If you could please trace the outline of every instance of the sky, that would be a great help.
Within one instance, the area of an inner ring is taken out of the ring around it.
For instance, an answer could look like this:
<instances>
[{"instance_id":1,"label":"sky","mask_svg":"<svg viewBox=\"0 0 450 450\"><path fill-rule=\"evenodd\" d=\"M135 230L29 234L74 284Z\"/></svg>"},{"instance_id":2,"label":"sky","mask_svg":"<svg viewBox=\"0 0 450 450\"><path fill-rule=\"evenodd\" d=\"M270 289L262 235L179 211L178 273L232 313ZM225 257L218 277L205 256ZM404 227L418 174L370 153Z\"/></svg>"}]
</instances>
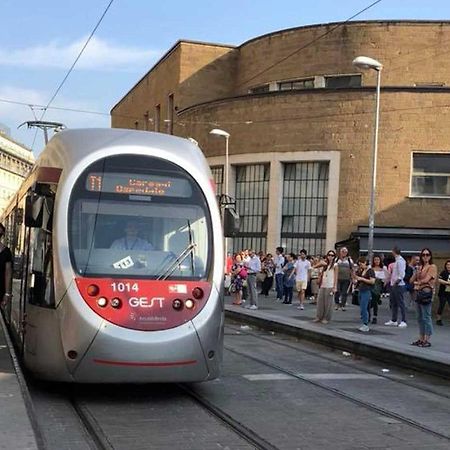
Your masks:
<instances>
[{"instance_id":1,"label":"sky","mask_svg":"<svg viewBox=\"0 0 450 450\"><path fill-rule=\"evenodd\" d=\"M144 0L114 0L97 31L51 106L103 113L93 114L48 109L43 120L59 121L70 128L110 126L109 111L178 39L187 39L238 45L249 39L275 30L317 23L344 21L373 2L373 0L318 0L310 1L236 0L196 1L174 0L163 2ZM0 32L0 123L10 129L12 138L33 149L36 156L44 146L43 134L24 126L18 129L21 123L41 117L43 110L26 105L47 105L108 4L110 0L43 0L39 2L10 0L1 0L2 25ZM396 19L450 20L450 2L442 0L383 0L354 20ZM4 100L27 103L23 105L9 104Z\"/></svg>"}]
</instances>

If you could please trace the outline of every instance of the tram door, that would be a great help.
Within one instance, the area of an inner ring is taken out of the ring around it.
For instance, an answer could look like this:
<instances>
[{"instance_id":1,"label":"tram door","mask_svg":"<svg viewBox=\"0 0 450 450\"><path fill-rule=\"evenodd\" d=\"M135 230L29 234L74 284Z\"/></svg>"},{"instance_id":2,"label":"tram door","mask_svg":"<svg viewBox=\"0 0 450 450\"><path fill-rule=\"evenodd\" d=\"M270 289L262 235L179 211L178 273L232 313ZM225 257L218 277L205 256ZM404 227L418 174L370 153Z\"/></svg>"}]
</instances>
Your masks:
<instances>
[{"instance_id":1,"label":"tram door","mask_svg":"<svg viewBox=\"0 0 450 450\"><path fill-rule=\"evenodd\" d=\"M45 195L41 194L29 193L27 197L25 211L25 220L27 240L26 268L22 309L23 321L23 350L29 355L36 355L36 350L42 346L36 333L38 323L46 328L44 324L47 320L51 320L51 310L55 308L53 281L52 244L53 209L54 197L53 193L47 191Z\"/></svg>"}]
</instances>

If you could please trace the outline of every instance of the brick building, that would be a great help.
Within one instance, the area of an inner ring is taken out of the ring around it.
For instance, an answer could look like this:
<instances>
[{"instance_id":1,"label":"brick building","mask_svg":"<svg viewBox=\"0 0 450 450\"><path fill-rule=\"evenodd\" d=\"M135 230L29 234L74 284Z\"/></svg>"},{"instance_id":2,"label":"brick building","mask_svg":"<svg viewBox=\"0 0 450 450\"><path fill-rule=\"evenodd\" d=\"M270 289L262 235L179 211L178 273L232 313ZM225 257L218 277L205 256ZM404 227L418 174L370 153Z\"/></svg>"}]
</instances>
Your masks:
<instances>
[{"instance_id":1,"label":"brick building","mask_svg":"<svg viewBox=\"0 0 450 450\"><path fill-rule=\"evenodd\" d=\"M447 53L450 43L450 22L410 21L371 21L307 26L279 31L255 38L237 47L199 42L178 41L160 60L112 109L112 126L164 132L196 139L210 162L219 193L223 186L225 141L208 133L213 128L220 128L230 133L230 194L236 197L242 224L240 236L233 240L233 248L248 247L272 251L279 243L294 251L305 246L312 254L322 252L352 235L363 251L366 244L370 182L376 75L374 71L361 72L352 67L352 60L360 54L374 58L383 63L376 210L375 248L379 250L388 250L393 242L400 242L405 249L414 250L422 241L442 255L450 254L450 60Z\"/></svg>"}]
</instances>

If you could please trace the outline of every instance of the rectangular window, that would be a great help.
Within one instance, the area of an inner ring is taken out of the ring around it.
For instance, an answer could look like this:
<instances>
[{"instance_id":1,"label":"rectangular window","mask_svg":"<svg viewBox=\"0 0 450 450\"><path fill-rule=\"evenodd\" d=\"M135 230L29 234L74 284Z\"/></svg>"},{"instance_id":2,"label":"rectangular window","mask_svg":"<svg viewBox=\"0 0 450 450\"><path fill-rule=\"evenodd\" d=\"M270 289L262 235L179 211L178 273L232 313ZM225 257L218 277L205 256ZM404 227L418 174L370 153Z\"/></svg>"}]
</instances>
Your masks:
<instances>
[{"instance_id":1,"label":"rectangular window","mask_svg":"<svg viewBox=\"0 0 450 450\"><path fill-rule=\"evenodd\" d=\"M168 100L167 123L167 130L168 134L173 134L173 130L174 110L174 95L169 93Z\"/></svg>"},{"instance_id":2,"label":"rectangular window","mask_svg":"<svg viewBox=\"0 0 450 450\"><path fill-rule=\"evenodd\" d=\"M337 76L333 76L325 77L325 88L342 88L361 87L361 75L339 75Z\"/></svg>"},{"instance_id":3,"label":"rectangular window","mask_svg":"<svg viewBox=\"0 0 450 450\"><path fill-rule=\"evenodd\" d=\"M155 107L154 128L155 132L160 132L161 113L161 108L160 104L159 104L155 106Z\"/></svg>"},{"instance_id":4,"label":"rectangular window","mask_svg":"<svg viewBox=\"0 0 450 450\"><path fill-rule=\"evenodd\" d=\"M316 255L323 254L325 250L327 215L329 165L328 161L312 162L289 163L284 165L283 193L281 238L283 247L289 252L296 253L303 248L307 250L309 254Z\"/></svg>"},{"instance_id":5,"label":"rectangular window","mask_svg":"<svg viewBox=\"0 0 450 450\"><path fill-rule=\"evenodd\" d=\"M267 226L268 218L268 208L270 169L270 164L251 164L251 165L236 166L236 206L240 219L240 230L238 235L233 240L232 251L236 251L247 248L251 248L257 251L266 251Z\"/></svg>"},{"instance_id":6,"label":"rectangular window","mask_svg":"<svg viewBox=\"0 0 450 450\"><path fill-rule=\"evenodd\" d=\"M212 174L215 185L216 191L216 196L218 196L222 195L223 191L224 181L224 167L222 166L212 166L211 169Z\"/></svg>"},{"instance_id":7,"label":"rectangular window","mask_svg":"<svg viewBox=\"0 0 450 450\"><path fill-rule=\"evenodd\" d=\"M413 153L413 164L411 182L411 196L416 197L450 197L450 153Z\"/></svg>"},{"instance_id":8,"label":"rectangular window","mask_svg":"<svg viewBox=\"0 0 450 450\"><path fill-rule=\"evenodd\" d=\"M269 92L269 85L267 84L265 85L264 85L252 88L249 91L249 93L253 94L257 94L262 93Z\"/></svg>"},{"instance_id":9,"label":"rectangular window","mask_svg":"<svg viewBox=\"0 0 450 450\"><path fill-rule=\"evenodd\" d=\"M299 80L293 81L279 82L278 85L278 89L282 91L289 90L293 90L310 89L314 88L314 79L312 78L310 79Z\"/></svg>"}]
</instances>

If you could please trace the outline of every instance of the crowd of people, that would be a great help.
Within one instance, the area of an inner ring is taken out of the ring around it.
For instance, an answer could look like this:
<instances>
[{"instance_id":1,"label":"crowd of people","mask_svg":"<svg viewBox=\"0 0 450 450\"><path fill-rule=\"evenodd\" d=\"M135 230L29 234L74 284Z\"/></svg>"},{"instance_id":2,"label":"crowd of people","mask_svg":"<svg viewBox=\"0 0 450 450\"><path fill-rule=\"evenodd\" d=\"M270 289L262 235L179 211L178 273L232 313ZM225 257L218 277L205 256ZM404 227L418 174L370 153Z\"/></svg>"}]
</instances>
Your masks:
<instances>
[{"instance_id":1,"label":"crowd of people","mask_svg":"<svg viewBox=\"0 0 450 450\"><path fill-rule=\"evenodd\" d=\"M443 326L442 314L446 305L450 306L450 259L445 262L443 270L438 274L437 266L433 262L431 249L425 248L417 255L411 255L404 259L399 248L394 246L390 255L375 254L370 262L363 255L354 261L345 246L338 251L330 250L323 256L310 256L304 248L297 253L286 253L284 247L278 247L274 255L247 249L228 256L226 272L226 287L233 298L233 303L254 310L258 309L258 295L268 296L272 288L276 290L276 301L286 305L293 305L294 287L298 297L297 308L303 311L306 299L317 305L314 322L328 324L332 319L333 310L345 311L349 298L354 305L359 305L361 322L359 329L362 333L370 331L369 325L377 323L379 306L383 297L389 299L391 318L383 325L401 328L407 328L406 304L415 302L419 327L419 337L411 345L423 347L431 347L430 339L433 332L432 313L432 301L436 292L439 300L436 321L437 326Z\"/></svg>"}]
</instances>

